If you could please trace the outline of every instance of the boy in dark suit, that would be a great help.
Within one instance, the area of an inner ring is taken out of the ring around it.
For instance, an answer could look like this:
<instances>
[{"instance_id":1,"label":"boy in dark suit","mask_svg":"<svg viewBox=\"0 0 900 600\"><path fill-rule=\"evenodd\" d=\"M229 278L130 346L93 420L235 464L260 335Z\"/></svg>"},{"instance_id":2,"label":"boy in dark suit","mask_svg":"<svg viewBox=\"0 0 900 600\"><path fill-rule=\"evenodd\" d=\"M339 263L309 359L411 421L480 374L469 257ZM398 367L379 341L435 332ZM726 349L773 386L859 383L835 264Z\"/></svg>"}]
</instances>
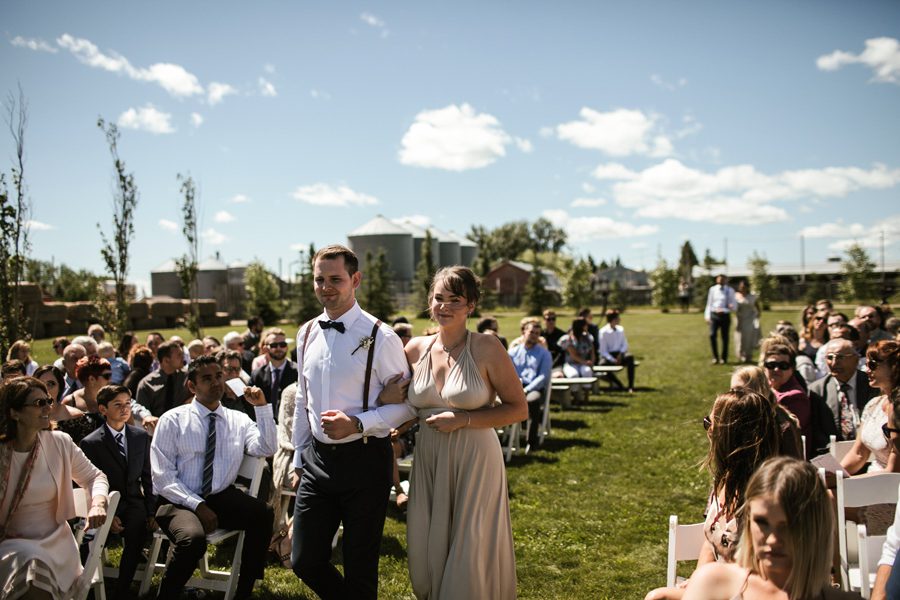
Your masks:
<instances>
[{"instance_id":1,"label":"boy in dark suit","mask_svg":"<svg viewBox=\"0 0 900 600\"><path fill-rule=\"evenodd\" d=\"M91 462L107 475L110 489L120 492L121 498L110 532L122 534L123 548L114 599L131 598L130 588L148 532L156 526L152 518L155 508L155 499L152 488L150 457L150 436L142 429L126 424L131 418L131 394L126 387L119 385L107 385L100 389L97 396L99 411L106 419L106 423L81 440L80 447Z\"/></svg>"}]
</instances>

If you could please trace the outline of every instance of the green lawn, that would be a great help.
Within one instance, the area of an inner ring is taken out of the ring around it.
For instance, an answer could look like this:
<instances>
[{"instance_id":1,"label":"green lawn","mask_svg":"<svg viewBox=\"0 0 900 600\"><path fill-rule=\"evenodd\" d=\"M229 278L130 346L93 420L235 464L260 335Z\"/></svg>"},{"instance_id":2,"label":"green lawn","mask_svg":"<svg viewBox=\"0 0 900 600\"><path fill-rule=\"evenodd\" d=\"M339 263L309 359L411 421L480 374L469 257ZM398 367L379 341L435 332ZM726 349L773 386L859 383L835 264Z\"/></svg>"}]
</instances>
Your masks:
<instances>
[{"instance_id":1,"label":"green lawn","mask_svg":"<svg viewBox=\"0 0 900 600\"><path fill-rule=\"evenodd\" d=\"M707 331L701 315L629 311L622 316L632 351L642 363L637 372L636 394L608 392L605 383L586 405L566 411L552 407L552 434L541 451L513 459L508 469L519 591L520 599L611 599L641 598L649 589L665 584L667 516L677 513L684 523L700 520L707 492L708 476L697 467L705 455L706 441L701 422L717 392L728 389L730 367L710 366ZM380 567L380 596L384 598L412 598L406 567L405 523L400 515L390 511L385 529ZM258 598L316 598L289 570L270 566ZM510 339L518 334L519 313L507 313L501 316L501 332ZM797 310L765 313L762 331L768 331L777 319L797 319ZM35 343L37 358L42 364L52 356L48 339ZM417 320L414 331L419 332L426 322ZM561 326L569 319L561 314Z\"/></svg>"}]
</instances>

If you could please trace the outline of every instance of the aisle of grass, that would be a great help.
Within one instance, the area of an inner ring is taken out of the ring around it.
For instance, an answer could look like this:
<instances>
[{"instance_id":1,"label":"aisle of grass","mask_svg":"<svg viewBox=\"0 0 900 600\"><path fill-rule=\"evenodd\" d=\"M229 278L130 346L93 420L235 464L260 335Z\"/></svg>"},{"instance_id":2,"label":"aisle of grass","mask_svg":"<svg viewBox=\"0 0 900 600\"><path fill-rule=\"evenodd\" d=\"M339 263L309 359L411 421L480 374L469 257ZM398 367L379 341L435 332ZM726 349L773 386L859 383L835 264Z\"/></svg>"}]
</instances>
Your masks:
<instances>
[{"instance_id":1,"label":"aisle of grass","mask_svg":"<svg viewBox=\"0 0 900 600\"><path fill-rule=\"evenodd\" d=\"M708 485L707 476L697 469L707 447L701 421L717 392L727 389L731 367L710 366L705 324L700 314L668 314L627 312L622 319L633 351L643 364L638 368L636 394L608 393L606 384L601 385L602 394L592 396L588 404L565 412L554 405L552 415L553 432L542 451L513 459L508 470L520 599L616 599L639 598L650 589L665 583L667 516L676 512L685 523L700 520ZM406 567L405 522L397 512L388 513L380 566L380 598L412 598ZM259 598L316 598L287 570L270 566ZM501 332L510 339L518 334L519 314L501 315ZM795 318L794 312L764 314L763 330L767 332L778 318ZM35 344L39 361L46 362L51 357L48 339ZM415 330L419 332L425 323L417 320Z\"/></svg>"}]
</instances>

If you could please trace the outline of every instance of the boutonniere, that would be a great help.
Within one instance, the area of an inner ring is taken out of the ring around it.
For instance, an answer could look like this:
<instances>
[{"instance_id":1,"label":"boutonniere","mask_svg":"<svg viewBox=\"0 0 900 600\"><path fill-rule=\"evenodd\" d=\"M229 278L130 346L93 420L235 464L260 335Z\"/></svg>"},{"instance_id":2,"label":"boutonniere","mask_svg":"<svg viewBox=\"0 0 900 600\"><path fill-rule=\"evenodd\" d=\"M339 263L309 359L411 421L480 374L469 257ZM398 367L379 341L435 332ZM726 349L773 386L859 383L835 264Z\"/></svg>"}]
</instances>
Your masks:
<instances>
[{"instance_id":1,"label":"boutonniere","mask_svg":"<svg viewBox=\"0 0 900 600\"><path fill-rule=\"evenodd\" d=\"M360 338L358 346L351 352L351 356L360 349L368 350L374 342L374 337L370 336Z\"/></svg>"}]
</instances>

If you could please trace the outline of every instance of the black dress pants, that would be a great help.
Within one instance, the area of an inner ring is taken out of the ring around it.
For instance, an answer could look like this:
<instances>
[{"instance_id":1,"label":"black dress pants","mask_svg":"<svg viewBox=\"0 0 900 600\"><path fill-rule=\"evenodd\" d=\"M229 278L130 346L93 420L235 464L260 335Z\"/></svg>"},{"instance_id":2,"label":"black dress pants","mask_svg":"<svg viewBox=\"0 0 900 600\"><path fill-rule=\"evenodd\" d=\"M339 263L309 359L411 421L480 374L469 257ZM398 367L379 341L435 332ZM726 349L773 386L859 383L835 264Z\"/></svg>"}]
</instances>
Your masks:
<instances>
[{"instance_id":1,"label":"black dress pants","mask_svg":"<svg viewBox=\"0 0 900 600\"><path fill-rule=\"evenodd\" d=\"M709 331L712 354L714 359L720 359L724 362L727 362L729 341L730 317L730 313L711 313L710 317ZM721 335L722 345L722 351L721 356L718 351L717 340L717 333Z\"/></svg>"},{"instance_id":2,"label":"black dress pants","mask_svg":"<svg viewBox=\"0 0 900 600\"><path fill-rule=\"evenodd\" d=\"M217 515L219 528L242 530L246 532L242 553L241 568L237 588L237 598L249 597L255 580L263 578L267 549L273 529L274 513L265 502L250 496L232 486L206 498L206 504ZM156 516L157 522L172 544L173 556L163 577L158 593L158 598L168 600L177 598L183 589L207 548L206 536L200 521L194 512L184 507L172 504L163 504L158 508Z\"/></svg>"},{"instance_id":3,"label":"black dress pants","mask_svg":"<svg viewBox=\"0 0 900 600\"><path fill-rule=\"evenodd\" d=\"M630 354L614 351L609 353L618 360L621 355L622 359L621 365L625 367L628 381L628 389L634 389L635 368L634 357ZM624 388L614 373L610 373L608 376L619 389ZM615 361L611 362L602 359L602 363L608 365L615 365L620 363Z\"/></svg>"},{"instance_id":4,"label":"black dress pants","mask_svg":"<svg viewBox=\"0 0 900 600\"><path fill-rule=\"evenodd\" d=\"M296 497L292 557L293 571L323 600L364 600L377 598L380 547L392 476L393 453L389 438L369 437L367 444L360 440L343 444L326 444L315 441L304 449L302 454L304 469ZM343 576L331 562L332 539L343 522Z\"/></svg>"},{"instance_id":5,"label":"black dress pants","mask_svg":"<svg viewBox=\"0 0 900 600\"><path fill-rule=\"evenodd\" d=\"M138 498L124 498L125 503L123 507L117 511L117 515L122 522L124 528L120 535L123 541L123 548L119 568L119 573L113 596L114 600L124 600L135 596L131 594L130 589L141 555L143 547L148 535L147 522L148 516L143 497Z\"/></svg>"}]
</instances>

